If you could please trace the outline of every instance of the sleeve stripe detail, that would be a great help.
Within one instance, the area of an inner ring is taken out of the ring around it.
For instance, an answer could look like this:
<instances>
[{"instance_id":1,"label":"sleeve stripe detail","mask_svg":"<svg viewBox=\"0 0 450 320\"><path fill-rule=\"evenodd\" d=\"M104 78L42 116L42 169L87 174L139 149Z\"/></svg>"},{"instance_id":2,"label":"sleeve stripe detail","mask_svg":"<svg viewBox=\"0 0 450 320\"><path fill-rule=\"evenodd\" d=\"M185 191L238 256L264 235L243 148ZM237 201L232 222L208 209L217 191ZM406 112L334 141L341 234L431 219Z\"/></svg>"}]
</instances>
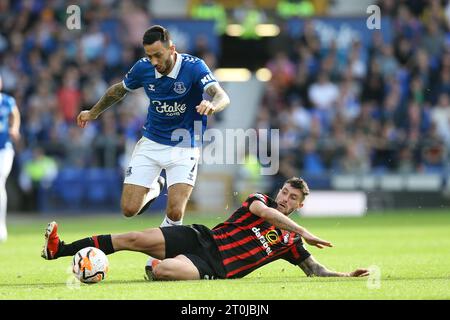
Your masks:
<instances>
[{"instance_id":1,"label":"sleeve stripe detail","mask_svg":"<svg viewBox=\"0 0 450 320\"><path fill-rule=\"evenodd\" d=\"M207 83L204 87L203 89L204 91L208 89L206 88L208 88L212 85L216 83L217 83L217 81L214 81Z\"/></svg>"},{"instance_id":2,"label":"sleeve stripe detail","mask_svg":"<svg viewBox=\"0 0 450 320\"><path fill-rule=\"evenodd\" d=\"M132 92L137 89L131 89L127 87L124 80L122 80L123 87L127 90L127 91Z\"/></svg>"}]
</instances>

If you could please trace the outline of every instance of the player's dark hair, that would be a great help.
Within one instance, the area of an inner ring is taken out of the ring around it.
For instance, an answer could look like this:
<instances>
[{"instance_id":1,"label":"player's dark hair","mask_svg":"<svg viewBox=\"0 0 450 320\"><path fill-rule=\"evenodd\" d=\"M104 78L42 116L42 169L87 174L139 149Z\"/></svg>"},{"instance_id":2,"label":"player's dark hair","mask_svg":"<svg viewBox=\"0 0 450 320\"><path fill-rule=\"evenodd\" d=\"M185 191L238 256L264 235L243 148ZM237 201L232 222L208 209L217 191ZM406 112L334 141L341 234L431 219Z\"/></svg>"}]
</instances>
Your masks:
<instances>
[{"instance_id":1,"label":"player's dark hair","mask_svg":"<svg viewBox=\"0 0 450 320\"><path fill-rule=\"evenodd\" d=\"M301 190L304 196L304 199L310 193L309 188L306 182L306 181L301 178L295 177L291 177L293 178L288 179L285 183L289 184L291 187Z\"/></svg>"},{"instance_id":2,"label":"player's dark hair","mask_svg":"<svg viewBox=\"0 0 450 320\"><path fill-rule=\"evenodd\" d=\"M155 25L151 27L144 33L143 38L143 45L150 45L157 41L161 41L166 47L169 45L170 40L171 40L169 31L165 28L159 25Z\"/></svg>"}]
</instances>

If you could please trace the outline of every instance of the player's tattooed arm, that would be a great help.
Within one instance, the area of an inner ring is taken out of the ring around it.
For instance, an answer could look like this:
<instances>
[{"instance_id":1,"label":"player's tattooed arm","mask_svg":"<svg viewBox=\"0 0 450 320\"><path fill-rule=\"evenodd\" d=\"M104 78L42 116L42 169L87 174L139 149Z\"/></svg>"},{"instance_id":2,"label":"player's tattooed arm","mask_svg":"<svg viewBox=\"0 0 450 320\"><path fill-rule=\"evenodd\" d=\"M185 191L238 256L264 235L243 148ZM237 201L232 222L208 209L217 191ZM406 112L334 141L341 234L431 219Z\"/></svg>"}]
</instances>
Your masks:
<instances>
[{"instance_id":1,"label":"player's tattooed arm","mask_svg":"<svg viewBox=\"0 0 450 320\"><path fill-rule=\"evenodd\" d=\"M89 110L84 110L79 113L76 120L79 127L83 128L91 121L97 119L100 114L111 106L115 103L121 100L128 92L121 82L111 86L97 103Z\"/></svg>"},{"instance_id":2,"label":"player's tattooed arm","mask_svg":"<svg viewBox=\"0 0 450 320\"><path fill-rule=\"evenodd\" d=\"M112 85L90 111L91 116L95 119L104 111L114 104L122 99L128 92L123 85L121 81L119 83Z\"/></svg>"},{"instance_id":3,"label":"player's tattooed arm","mask_svg":"<svg viewBox=\"0 0 450 320\"><path fill-rule=\"evenodd\" d=\"M212 97L212 99L211 103L213 104L214 108L214 113L219 112L226 108L230 103L230 99L226 92L224 90L220 85L219 83L214 83L207 88L206 91L207 94Z\"/></svg>"},{"instance_id":4,"label":"player's tattooed arm","mask_svg":"<svg viewBox=\"0 0 450 320\"><path fill-rule=\"evenodd\" d=\"M316 276L323 277L346 277L350 274L331 271L319 263L311 256L301 262L299 266L308 277Z\"/></svg>"},{"instance_id":5,"label":"player's tattooed arm","mask_svg":"<svg viewBox=\"0 0 450 320\"><path fill-rule=\"evenodd\" d=\"M299 264L299 266L308 277L318 276L319 277L360 277L369 275L369 271L366 269L357 269L354 271L346 273L338 272L329 270L318 262L311 256L310 256Z\"/></svg>"}]
</instances>

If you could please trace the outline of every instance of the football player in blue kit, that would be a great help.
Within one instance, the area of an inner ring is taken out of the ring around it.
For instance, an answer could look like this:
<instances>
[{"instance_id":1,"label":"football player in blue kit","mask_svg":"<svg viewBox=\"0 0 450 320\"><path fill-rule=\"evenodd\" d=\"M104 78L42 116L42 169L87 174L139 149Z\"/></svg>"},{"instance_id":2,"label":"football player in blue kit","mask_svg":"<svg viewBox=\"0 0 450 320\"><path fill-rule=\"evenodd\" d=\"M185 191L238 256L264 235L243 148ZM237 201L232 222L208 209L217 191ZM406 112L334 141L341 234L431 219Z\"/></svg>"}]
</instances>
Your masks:
<instances>
[{"instance_id":1,"label":"football player in blue kit","mask_svg":"<svg viewBox=\"0 0 450 320\"><path fill-rule=\"evenodd\" d=\"M0 76L0 242L3 242L7 240L6 218L7 204L6 181L12 167L14 156L14 150L12 144L12 140L17 141L20 137L20 113L15 100L13 97L1 92L2 88L2 80Z\"/></svg>"},{"instance_id":2,"label":"football player in blue kit","mask_svg":"<svg viewBox=\"0 0 450 320\"><path fill-rule=\"evenodd\" d=\"M207 124L207 116L223 110L231 101L202 59L190 55L177 52L167 29L158 25L148 28L143 37L143 45L146 56L137 61L126 75L122 82L112 85L98 102L88 111L82 111L77 118L77 124L83 129L89 121L97 119L101 113L124 97L127 93L142 87L150 100L146 122L143 128L143 137L137 142L128 167L125 173L124 185L121 200L121 210L125 216L130 217L142 213L159 194L165 182L160 173L165 168L168 188L168 200L165 217L161 226L181 225L187 203L195 183L203 133ZM211 98L206 101L204 94Z\"/></svg>"}]
</instances>

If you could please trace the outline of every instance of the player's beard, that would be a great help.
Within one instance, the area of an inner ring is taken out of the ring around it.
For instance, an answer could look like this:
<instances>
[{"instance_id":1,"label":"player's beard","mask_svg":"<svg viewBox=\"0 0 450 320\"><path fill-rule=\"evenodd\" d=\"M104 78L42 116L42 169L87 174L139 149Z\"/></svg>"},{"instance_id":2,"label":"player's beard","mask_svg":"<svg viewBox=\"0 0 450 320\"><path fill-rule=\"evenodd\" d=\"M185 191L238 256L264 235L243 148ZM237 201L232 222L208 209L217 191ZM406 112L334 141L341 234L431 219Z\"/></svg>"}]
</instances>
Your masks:
<instances>
[{"instance_id":1,"label":"player's beard","mask_svg":"<svg viewBox=\"0 0 450 320\"><path fill-rule=\"evenodd\" d=\"M170 72L172 67L174 64L174 59L171 55L168 60L164 63L163 67L164 69L162 71L158 70L161 74L166 75Z\"/></svg>"}]
</instances>

